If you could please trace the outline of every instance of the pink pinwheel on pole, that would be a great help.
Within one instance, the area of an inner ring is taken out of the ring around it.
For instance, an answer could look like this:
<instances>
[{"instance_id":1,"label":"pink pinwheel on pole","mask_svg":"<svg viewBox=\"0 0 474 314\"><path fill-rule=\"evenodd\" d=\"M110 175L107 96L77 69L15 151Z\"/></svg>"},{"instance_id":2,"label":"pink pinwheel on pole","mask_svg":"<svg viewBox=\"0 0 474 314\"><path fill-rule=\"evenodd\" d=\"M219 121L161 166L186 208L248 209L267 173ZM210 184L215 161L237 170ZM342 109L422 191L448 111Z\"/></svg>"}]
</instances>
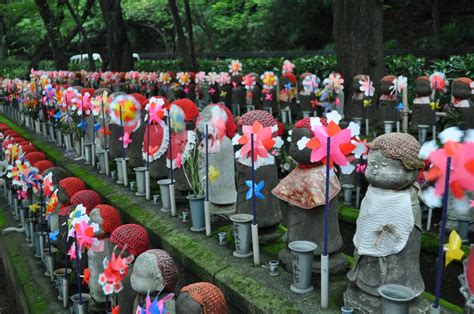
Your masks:
<instances>
[{"instance_id":1,"label":"pink pinwheel on pole","mask_svg":"<svg viewBox=\"0 0 474 314\"><path fill-rule=\"evenodd\" d=\"M427 181L435 181L435 185L424 191L424 199L429 202L428 206L438 207L442 206L442 217L439 238L438 259L435 294L435 300L432 306L432 313L439 313L440 309L443 263L443 254L445 257L445 265L448 265L451 260L456 259L460 260L464 254L460 250L461 242L458 233L452 233L449 238L449 242L445 246L445 238L448 201L450 192L454 197L455 207L460 213L469 211L470 206L469 201L465 196L464 191L474 191L474 157L472 154L474 147L474 136L472 135L474 130L470 130L465 133L454 126L445 130L438 135L443 147L439 148L435 140L425 143L420 150L419 157L431 162L431 167L426 174Z\"/></svg>"}]
</instances>

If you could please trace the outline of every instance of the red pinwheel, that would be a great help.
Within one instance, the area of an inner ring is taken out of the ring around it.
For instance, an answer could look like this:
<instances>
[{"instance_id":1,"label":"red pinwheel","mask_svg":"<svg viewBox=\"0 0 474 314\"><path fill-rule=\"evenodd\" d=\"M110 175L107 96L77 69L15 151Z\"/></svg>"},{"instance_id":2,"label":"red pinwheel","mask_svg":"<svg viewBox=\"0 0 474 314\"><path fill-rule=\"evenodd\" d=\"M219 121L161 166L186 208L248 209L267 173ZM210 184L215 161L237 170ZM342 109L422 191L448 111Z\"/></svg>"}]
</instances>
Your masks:
<instances>
[{"instance_id":1,"label":"red pinwheel","mask_svg":"<svg viewBox=\"0 0 474 314\"><path fill-rule=\"evenodd\" d=\"M265 158L269 157L269 152L274 146L276 142L272 137L272 127L264 127L256 120L252 126L243 125L242 128L243 135L239 138L238 143L243 145L240 151L241 156L245 157L251 154L251 135L254 134L254 152L253 159L256 160L260 157Z\"/></svg>"},{"instance_id":2,"label":"red pinwheel","mask_svg":"<svg viewBox=\"0 0 474 314\"><path fill-rule=\"evenodd\" d=\"M111 295L111 294L120 292L123 288L121 281L127 275L128 271L128 258L121 258L121 252L116 258L115 252L113 252L111 258L111 262L107 259L104 260L104 271L99 277L99 283L102 287L103 291L106 295Z\"/></svg>"}]
</instances>

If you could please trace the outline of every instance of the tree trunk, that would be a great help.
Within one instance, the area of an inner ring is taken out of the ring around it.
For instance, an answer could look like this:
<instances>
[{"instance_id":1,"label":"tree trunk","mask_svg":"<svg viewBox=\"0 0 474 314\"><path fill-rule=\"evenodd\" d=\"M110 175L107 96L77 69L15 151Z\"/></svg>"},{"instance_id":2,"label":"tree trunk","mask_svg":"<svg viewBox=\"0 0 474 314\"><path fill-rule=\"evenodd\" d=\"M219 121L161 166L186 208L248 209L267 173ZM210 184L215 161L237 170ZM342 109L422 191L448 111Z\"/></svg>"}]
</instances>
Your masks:
<instances>
[{"instance_id":1,"label":"tree trunk","mask_svg":"<svg viewBox=\"0 0 474 314\"><path fill-rule=\"evenodd\" d=\"M179 52L182 57L184 62L184 66L186 70L192 70L193 64L191 56L189 52L184 33L183 28L179 14L178 8L176 4L176 0L168 0L169 5L171 13L173 18L174 26L177 36L177 44Z\"/></svg>"},{"instance_id":2,"label":"tree trunk","mask_svg":"<svg viewBox=\"0 0 474 314\"><path fill-rule=\"evenodd\" d=\"M189 38L190 53L192 62L192 70L195 72L198 66L195 54L194 42L193 35L193 25L192 21L190 5L189 4L189 0L184 0L186 17L187 23L187 30Z\"/></svg>"},{"instance_id":3,"label":"tree trunk","mask_svg":"<svg viewBox=\"0 0 474 314\"><path fill-rule=\"evenodd\" d=\"M30 58L29 69L33 69L37 68L44 54L49 47L49 43L47 38L44 38L38 46L36 47L34 52Z\"/></svg>"},{"instance_id":4,"label":"tree trunk","mask_svg":"<svg viewBox=\"0 0 474 314\"><path fill-rule=\"evenodd\" d=\"M440 23L439 4L439 0L431 0L432 8L432 20L433 40L433 44L435 48L439 48L439 39Z\"/></svg>"},{"instance_id":5,"label":"tree trunk","mask_svg":"<svg viewBox=\"0 0 474 314\"><path fill-rule=\"evenodd\" d=\"M8 57L8 48L6 38L6 26L4 20L3 15L0 14L0 58L4 60ZM6 0L1 0L0 3L2 4L6 4Z\"/></svg>"},{"instance_id":6,"label":"tree trunk","mask_svg":"<svg viewBox=\"0 0 474 314\"><path fill-rule=\"evenodd\" d=\"M89 66L89 70L92 71L96 71L95 62L93 59L93 54L89 39L82 25L84 23L79 18L72 7L69 0L66 0L65 2L68 9L71 15L83 38L83 42L87 52L88 56Z\"/></svg>"},{"instance_id":7,"label":"tree trunk","mask_svg":"<svg viewBox=\"0 0 474 314\"><path fill-rule=\"evenodd\" d=\"M375 86L384 73L383 36L383 0L333 0L333 15L334 19L333 32L336 45L337 65L337 69L344 77L344 87L346 104L350 104L350 99L353 92L353 76L360 74L368 74L373 81Z\"/></svg>"},{"instance_id":8,"label":"tree trunk","mask_svg":"<svg viewBox=\"0 0 474 314\"><path fill-rule=\"evenodd\" d=\"M106 38L107 50L107 55L109 62L109 68L113 71L130 71L133 67L133 58L131 44L128 38L125 23L123 18L120 0L100 0L100 5L106 27L107 34Z\"/></svg>"},{"instance_id":9,"label":"tree trunk","mask_svg":"<svg viewBox=\"0 0 474 314\"><path fill-rule=\"evenodd\" d=\"M56 17L51 11L47 0L35 0L35 3L46 29L52 50L55 64L55 69L60 70L67 70L67 60L65 55L65 51L61 44L61 40L60 25L62 20L61 16L62 12L60 9L61 14ZM59 0L57 6L61 7L63 3Z\"/></svg>"}]
</instances>

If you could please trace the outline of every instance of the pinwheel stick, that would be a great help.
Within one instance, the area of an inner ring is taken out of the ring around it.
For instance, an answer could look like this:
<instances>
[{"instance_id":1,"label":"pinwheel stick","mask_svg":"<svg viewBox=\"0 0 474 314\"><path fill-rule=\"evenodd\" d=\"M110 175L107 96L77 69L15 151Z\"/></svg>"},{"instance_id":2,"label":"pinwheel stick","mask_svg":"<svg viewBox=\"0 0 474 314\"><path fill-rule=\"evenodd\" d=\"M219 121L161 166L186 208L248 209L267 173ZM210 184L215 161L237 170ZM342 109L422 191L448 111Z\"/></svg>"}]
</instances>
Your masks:
<instances>
[{"instance_id":1,"label":"pinwheel stick","mask_svg":"<svg viewBox=\"0 0 474 314\"><path fill-rule=\"evenodd\" d=\"M91 162L93 167L95 167L96 163L95 148L96 129L96 118L94 114L93 116L93 129L92 127L93 134L92 138L91 155Z\"/></svg>"},{"instance_id":2,"label":"pinwheel stick","mask_svg":"<svg viewBox=\"0 0 474 314\"><path fill-rule=\"evenodd\" d=\"M171 216L176 216L176 204L175 193L174 184L173 171L173 167L172 140L171 118L168 114L168 118L169 138L169 143L168 147L169 151L170 169L170 179L171 181L169 186L170 192L171 212Z\"/></svg>"},{"instance_id":3,"label":"pinwheel stick","mask_svg":"<svg viewBox=\"0 0 474 314\"><path fill-rule=\"evenodd\" d=\"M433 113L433 118L432 135L432 139L435 140L436 136L436 120L437 122L436 113L436 101L437 85L437 81L435 81L434 84L433 97L433 101L435 105L432 109Z\"/></svg>"},{"instance_id":4,"label":"pinwheel stick","mask_svg":"<svg viewBox=\"0 0 474 314\"><path fill-rule=\"evenodd\" d=\"M150 148L150 128L151 124L150 120L151 116L149 114L149 117L147 127L147 144L146 153L147 157L146 164L147 164L145 174L145 194L146 200L149 200L151 195L150 188L150 163L149 158L150 158L149 154Z\"/></svg>"},{"instance_id":5,"label":"pinwheel stick","mask_svg":"<svg viewBox=\"0 0 474 314\"><path fill-rule=\"evenodd\" d=\"M442 217L439 237L438 258L437 273L436 280L435 295L435 299L434 304L431 306L438 311L439 311L440 298L442 282L443 261L444 251L445 236L447 216L447 211L449 195L449 187L451 164L451 157L447 157L446 166L445 186L443 198L442 211Z\"/></svg>"},{"instance_id":6,"label":"pinwheel stick","mask_svg":"<svg viewBox=\"0 0 474 314\"><path fill-rule=\"evenodd\" d=\"M206 182L205 180L206 188L206 193L204 205L205 213L205 220L206 236L211 236L211 221L210 217L209 200L209 153L208 128L208 124L206 124L205 127L205 160Z\"/></svg>"},{"instance_id":7,"label":"pinwheel stick","mask_svg":"<svg viewBox=\"0 0 474 314\"><path fill-rule=\"evenodd\" d=\"M254 265L260 265L259 243L258 226L256 216L256 192L255 175L254 152L255 154L254 145L254 135L252 132L251 137L251 157L252 165L251 163L252 170L251 168L252 174L252 201L253 219L251 227L252 235L252 244L254 261Z\"/></svg>"},{"instance_id":8,"label":"pinwheel stick","mask_svg":"<svg viewBox=\"0 0 474 314\"><path fill-rule=\"evenodd\" d=\"M125 130L123 124L122 111L122 107L123 106L119 105L120 117L120 125L122 132L122 148L123 148L122 152L123 156L121 166L122 164L123 180L124 186L128 187L128 175L126 161L125 142Z\"/></svg>"},{"instance_id":9,"label":"pinwheel stick","mask_svg":"<svg viewBox=\"0 0 474 314\"><path fill-rule=\"evenodd\" d=\"M108 176L110 173L108 155L107 135L106 129L107 130L105 115L105 111L103 99L102 98L101 103L102 111L101 109L102 116L103 128L104 148L104 159L106 175Z\"/></svg>"},{"instance_id":10,"label":"pinwheel stick","mask_svg":"<svg viewBox=\"0 0 474 314\"><path fill-rule=\"evenodd\" d=\"M329 200L329 194L330 172L330 149L331 137L327 137L327 145L326 168L326 180L325 199L324 222L324 246L323 255L321 255L321 308L328 308L329 282L329 268L328 245L328 222Z\"/></svg>"},{"instance_id":11,"label":"pinwheel stick","mask_svg":"<svg viewBox=\"0 0 474 314\"><path fill-rule=\"evenodd\" d=\"M81 270L79 256L79 250L77 240L77 235L75 232L74 237L75 248L76 258L76 274L77 286L79 297L79 304L82 304L82 300L81 283Z\"/></svg>"}]
</instances>

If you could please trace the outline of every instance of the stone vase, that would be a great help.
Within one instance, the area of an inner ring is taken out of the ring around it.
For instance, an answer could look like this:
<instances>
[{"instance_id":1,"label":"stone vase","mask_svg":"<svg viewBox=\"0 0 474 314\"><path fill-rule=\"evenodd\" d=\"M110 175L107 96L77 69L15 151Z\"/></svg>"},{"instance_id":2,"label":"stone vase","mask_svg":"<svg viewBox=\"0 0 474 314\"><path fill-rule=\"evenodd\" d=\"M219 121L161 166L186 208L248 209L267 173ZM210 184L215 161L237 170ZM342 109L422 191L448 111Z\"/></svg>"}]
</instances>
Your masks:
<instances>
[{"instance_id":1,"label":"stone vase","mask_svg":"<svg viewBox=\"0 0 474 314\"><path fill-rule=\"evenodd\" d=\"M89 303L91 298L89 294L85 293L81 293L81 295L77 294L72 295L71 297L72 303L73 301L72 312L75 314L88 314L89 312ZM82 299L82 304L81 302Z\"/></svg>"},{"instance_id":2,"label":"stone vase","mask_svg":"<svg viewBox=\"0 0 474 314\"><path fill-rule=\"evenodd\" d=\"M294 241L290 242L288 246L292 253L293 277L293 283L290 287L290 290L296 293L302 294L310 292L314 289L311 283L312 267L313 257L313 253L317 247L315 243L308 241Z\"/></svg>"},{"instance_id":3,"label":"stone vase","mask_svg":"<svg viewBox=\"0 0 474 314\"><path fill-rule=\"evenodd\" d=\"M409 304L416 296L415 292L411 289L407 287L401 285L395 284L387 284L379 287L378 291L382 298L382 313L387 314L409 314Z\"/></svg>"},{"instance_id":4,"label":"stone vase","mask_svg":"<svg viewBox=\"0 0 474 314\"><path fill-rule=\"evenodd\" d=\"M137 167L133 169L135 170L136 178L137 192L134 194L141 197L145 196L146 188L146 183L145 172L147 169L147 167Z\"/></svg>"},{"instance_id":5,"label":"stone vase","mask_svg":"<svg viewBox=\"0 0 474 314\"><path fill-rule=\"evenodd\" d=\"M161 204L162 206L160 210L163 212L170 212L171 210L170 187L169 189L169 187L171 183L171 179L163 179L156 182L158 183L160 188Z\"/></svg>"},{"instance_id":6,"label":"stone vase","mask_svg":"<svg viewBox=\"0 0 474 314\"><path fill-rule=\"evenodd\" d=\"M200 232L205 231L205 226L204 203L204 197L197 197L193 195L190 195L186 197L188 199L191 211L191 218L192 224L191 231L196 232Z\"/></svg>"},{"instance_id":7,"label":"stone vase","mask_svg":"<svg viewBox=\"0 0 474 314\"><path fill-rule=\"evenodd\" d=\"M233 253L234 256L238 258L246 258L252 256L251 244L251 223L253 219L253 216L249 214L235 214L230 217L230 219L233 223L233 231L235 243L235 250Z\"/></svg>"}]
</instances>

